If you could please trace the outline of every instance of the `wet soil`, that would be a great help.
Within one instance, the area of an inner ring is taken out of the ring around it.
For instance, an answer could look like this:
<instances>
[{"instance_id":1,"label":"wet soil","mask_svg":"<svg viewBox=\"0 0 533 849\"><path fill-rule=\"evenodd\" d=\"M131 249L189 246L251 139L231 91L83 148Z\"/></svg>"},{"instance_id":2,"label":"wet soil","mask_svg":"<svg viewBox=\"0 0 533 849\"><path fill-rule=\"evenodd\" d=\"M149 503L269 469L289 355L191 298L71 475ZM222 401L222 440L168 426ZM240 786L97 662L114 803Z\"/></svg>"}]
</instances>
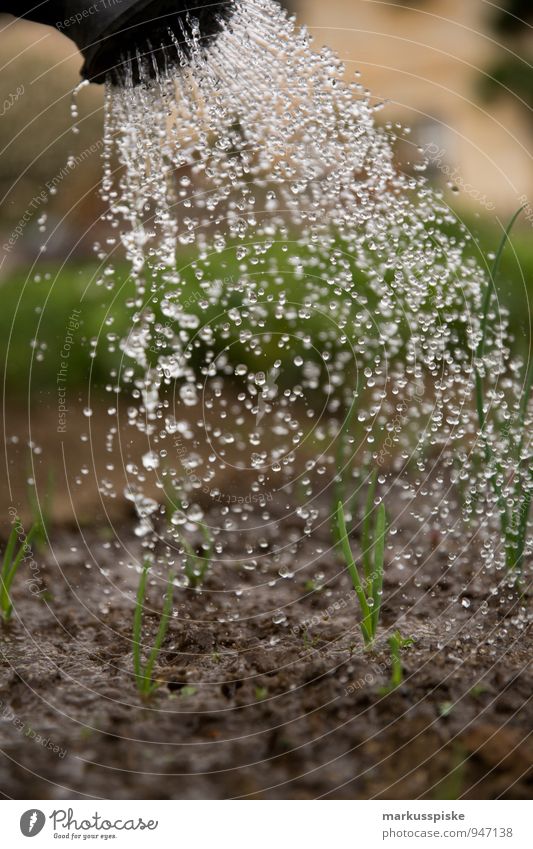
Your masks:
<instances>
[{"instance_id":1,"label":"wet soil","mask_svg":"<svg viewBox=\"0 0 533 849\"><path fill-rule=\"evenodd\" d=\"M389 566L386 571L381 635L373 651L364 652L357 624L358 614L349 580L334 552L326 550L319 565L324 585L311 587L306 567L286 581L265 570L248 574L229 566L216 568L200 590L175 589L175 611L155 670L161 686L150 700L143 700L136 690L131 657L131 621L138 576L122 562L139 554L140 546L128 523L114 531L56 526L49 548L37 553L32 595L25 575L19 574L14 592L15 612L11 625L0 632L0 792L13 798L208 799L364 799L529 798L532 791L531 694L530 647L525 621L526 596L511 587L493 596L486 578L478 575L475 551L469 564L449 570L446 560L431 550L423 571ZM386 638L396 627L416 642L403 652L404 683L389 693L390 661ZM155 634L164 586L152 581L144 625L147 645Z\"/></svg>"}]
</instances>

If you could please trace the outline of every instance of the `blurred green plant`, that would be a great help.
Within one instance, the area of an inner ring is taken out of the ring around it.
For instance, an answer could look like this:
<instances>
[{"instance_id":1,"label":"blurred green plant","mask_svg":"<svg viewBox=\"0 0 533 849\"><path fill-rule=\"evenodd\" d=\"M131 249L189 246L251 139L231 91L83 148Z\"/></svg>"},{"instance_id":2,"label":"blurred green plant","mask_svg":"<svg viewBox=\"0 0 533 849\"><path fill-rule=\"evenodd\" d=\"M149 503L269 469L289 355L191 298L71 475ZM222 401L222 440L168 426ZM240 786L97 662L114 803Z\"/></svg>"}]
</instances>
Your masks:
<instances>
[{"instance_id":1,"label":"blurred green plant","mask_svg":"<svg viewBox=\"0 0 533 849\"><path fill-rule=\"evenodd\" d=\"M507 569L520 574L522 568L527 536L532 497L532 487L530 482L526 482L522 473L523 459L522 454L526 438L526 417L533 387L533 357L531 357L529 366L524 378L519 417L519 421L521 433L516 452L515 481L512 505L503 490L504 475L499 465L490 479L497 501L500 518L501 533L505 543ZM476 405L480 434L484 436L487 423L485 409L486 402L484 388L483 372L481 367L488 343L489 315L491 304L496 294L495 282L500 268L502 257L513 227L524 207L520 207L513 216L506 228L501 240L492 265L483 302L481 337L476 350ZM486 465L494 460L493 454L489 441L484 442ZM530 468L529 478L533 479L533 469Z\"/></svg>"},{"instance_id":2,"label":"blurred green plant","mask_svg":"<svg viewBox=\"0 0 533 849\"><path fill-rule=\"evenodd\" d=\"M34 539L34 543L37 550L44 548L48 542L48 532L51 526L53 511L53 502L55 491L54 473L50 468L48 471L46 488L43 497L39 499L35 480L30 474L28 486L28 499L33 522L32 523L35 530Z\"/></svg>"},{"instance_id":3,"label":"blurred green plant","mask_svg":"<svg viewBox=\"0 0 533 849\"><path fill-rule=\"evenodd\" d=\"M357 596L362 617L360 625L365 647L370 647L374 642L379 622L381 607L383 587L384 557L387 528L387 519L385 506L382 502L376 510L376 518L367 543L369 547L363 551L364 584L362 581L352 553L344 513L343 503L339 501L336 512L338 536L341 550ZM374 508L373 503L367 502L364 524L370 523Z\"/></svg>"},{"instance_id":4,"label":"blurred green plant","mask_svg":"<svg viewBox=\"0 0 533 849\"><path fill-rule=\"evenodd\" d=\"M13 581L24 559L31 551L30 545L37 532L37 526L32 527L28 533L19 544L17 549L17 542L20 532L20 524L15 523L10 533L4 554L0 576L0 612L4 624L8 624L12 616L13 606L11 601L10 592Z\"/></svg>"},{"instance_id":5,"label":"blurred green plant","mask_svg":"<svg viewBox=\"0 0 533 849\"><path fill-rule=\"evenodd\" d=\"M195 519L194 523L199 529L203 539L202 550L200 554L182 533L176 534L176 528L172 529L174 534L183 547L186 556L184 572L190 585L194 590L203 584L211 562L214 544L214 540L209 528L205 523ZM169 484L165 482L164 489L167 504L166 509L169 516L177 511L187 516L183 503L176 489Z\"/></svg>"},{"instance_id":6,"label":"blurred green plant","mask_svg":"<svg viewBox=\"0 0 533 849\"><path fill-rule=\"evenodd\" d=\"M101 279L102 269L94 263L70 264L59 267L40 262L34 278L18 270L2 281L2 310L0 314L0 354L3 360L6 391L10 398L27 396L31 375L31 391L34 395L55 390L59 357L69 317L74 309L80 310L80 327L69 357L68 382L73 390L87 385L87 374L90 367L92 388L104 390L111 370L120 368L122 355L118 341L127 334L131 326L131 311L126 304L135 294L126 265L116 264L115 285L111 290L95 283ZM527 228L516 231L513 237L513 251L502 256L496 288L498 299L509 311L511 328L517 349L522 353L529 348L530 317L526 308L527 296L533 304L533 241ZM489 218L463 217L463 224L472 237L468 243L468 253L486 268L486 259L498 238L498 223ZM200 307L193 258L184 253L179 261L183 300L190 301L189 311L208 323L216 314L216 307L204 310ZM211 258L210 277L215 280L238 277L238 263L229 251ZM340 461L349 450L347 435L356 416L357 403L354 395L354 405L345 417L338 448ZM283 270L287 264L287 299L298 300L300 293L288 262L290 255L281 252L277 260ZM235 338L235 356L250 366L257 367L256 359ZM310 333L318 335L323 329L324 318L318 310L307 325ZM263 370L267 371L279 355L274 338L271 350L266 348ZM370 310L373 302L370 287L365 292ZM283 366L289 380L291 363ZM202 351L199 347L192 355L201 359ZM325 286L324 301L325 307L330 293ZM353 271L361 279L360 270Z\"/></svg>"},{"instance_id":7,"label":"blurred green plant","mask_svg":"<svg viewBox=\"0 0 533 849\"><path fill-rule=\"evenodd\" d=\"M153 694L160 684L153 678L153 671L168 629L173 603L174 575L170 575L168 581L163 608L153 646L144 665L141 657L143 610L145 600L147 579L150 568L150 562L145 562L141 574L137 593L133 624L133 664L136 683L139 693L146 698Z\"/></svg>"},{"instance_id":8,"label":"blurred green plant","mask_svg":"<svg viewBox=\"0 0 533 849\"><path fill-rule=\"evenodd\" d=\"M389 683L382 689L383 695L391 692L402 684L404 679L404 672L401 657L401 652L413 645L415 641L413 637L403 638L400 631L396 630L387 640L390 651L391 674Z\"/></svg>"}]
</instances>

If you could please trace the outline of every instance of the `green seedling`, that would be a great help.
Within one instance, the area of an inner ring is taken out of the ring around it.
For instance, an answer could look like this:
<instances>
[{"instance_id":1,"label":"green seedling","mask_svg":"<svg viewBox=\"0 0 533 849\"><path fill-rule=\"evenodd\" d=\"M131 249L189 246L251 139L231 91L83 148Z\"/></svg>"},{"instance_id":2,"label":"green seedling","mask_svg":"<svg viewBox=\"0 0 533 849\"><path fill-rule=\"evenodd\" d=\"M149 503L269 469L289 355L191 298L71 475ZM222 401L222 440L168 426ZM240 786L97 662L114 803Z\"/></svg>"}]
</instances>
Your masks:
<instances>
[{"instance_id":1,"label":"green seedling","mask_svg":"<svg viewBox=\"0 0 533 849\"><path fill-rule=\"evenodd\" d=\"M379 623L383 584L384 558L385 543L387 528L387 519L384 503L378 507L369 551L363 551L364 587L352 553L346 525L342 502L339 502L336 511L339 542L358 600L362 616L361 625L361 630L366 648L371 646L374 641ZM370 509L367 502L367 510L365 516L365 522L370 521L369 517L373 510L373 504Z\"/></svg>"},{"instance_id":2,"label":"green seedling","mask_svg":"<svg viewBox=\"0 0 533 849\"><path fill-rule=\"evenodd\" d=\"M346 415L338 440L336 461L337 475L335 489L335 502L342 501L347 502L347 495L345 486L344 471L351 461L354 452L353 448L350 444L349 439L354 429L356 415L358 410L359 398L358 392L356 391Z\"/></svg>"},{"instance_id":3,"label":"green seedling","mask_svg":"<svg viewBox=\"0 0 533 849\"><path fill-rule=\"evenodd\" d=\"M198 523L204 540L203 551L204 553L200 555L186 539L181 535L180 540L186 554L185 574L191 587L195 589L202 585L209 567L211 560L213 545L213 540L210 532L206 525Z\"/></svg>"},{"instance_id":4,"label":"green seedling","mask_svg":"<svg viewBox=\"0 0 533 849\"><path fill-rule=\"evenodd\" d=\"M451 761L451 769L438 784L432 797L436 800L457 800L461 798L464 789L468 756L463 746L459 743L454 743L452 748Z\"/></svg>"},{"instance_id":5,"label":"green seedling","mask_svg":"<svg viewBox=\"0 0 533 849\"><path fill-rule=\"evenodd\" d=\"M365 577L368 583L373 572L373 548L375 540L374 531L372 524L372 517L377 486L377 470L375 470L371 476L369 488L366 501L362 532L362 555Z\"/></svg>"},{"instance_id":6,"label":"green seedling","mask_svg":"<svg viewBox=\"0 0 533 849\"><path fill-rule=\"evenodd\" d=\"M255 697L256 701L261 701L267 698L268 694L268 689L265 687L261 686L257 686L256 688L255 686Z\"/></svg>"},{"instance_id":7,"label":"green seedling","mask_svg":"<svg viewBox=\"0 0 533 849\"><path fill-rule=\"evenodd\" d=\"M391 676L389 684L383 690L384 693L388 693L399 687L403 683L404 677L404 672L401 657L401 652L414 644L414 637L403 638L398 630L387 639L390 650L391 660Z\"/></svg>"},{"instance_id":8,"label":"green seedling","mask_svg":"<svg viewBox=\"0 0 533 849\"><path fill-rule=\"evenodd\" d=\"M94 729L89 727L84 726L80 728L79 735L78 735L81 740L87 740L91 738L94 734Z\"/></svg>"},{"instance_id":9,"label":"green seedling","mask_svg":"<svg viewBox=\"0 0 533 849\"><path fill-rule=\"evenodd\" d=\"M343 553L337 518L337 506L340 501L347 506L347 511L353 516L357 514L361 491L368 473L366 468L361 467L356 475L352 475L350 490L348 490L345 471L349 468L354 457L354 449L350 442L350 436L354 431L356 424L356 416L359 406L359 394L358 387L354 393L352 402L346 415L338 441L336 459L337 474L335 479L332 530L332 535L335 546L341 555ZM371 476L370 490L367 496L365 515L365 522L363 526L363 536L368 533L368 524L370 517L368 506L374 499L377 482L377 469ZM363 547L366 551L367 547L363 541Z\"/></svg>"},{"instance_id":10,"label":"green seedling","mask_svg":"<svg viewBox=\"0 0 533 849\"><path fill-rule=\"evenodd\" d=\"M499 464L490 479L497 501L500 518L500 526L505 545L507 570L520 574L522 569L533 493L531 487L533 480L533 465L529 469L529 483L525 482L522 470L524 461L523 450L526 437L526 429L525 425L528 407L533 389L533 357L525 376L519 413L520 435L516 449L516 459L512 505L504 493L502 481L504 477ZM476 352L476 363L482 363L488 343L489 315L491 304L496 292L495 280L498 274L503 253L514 225L524 207L520 207L512 217L503 235L489 274L489 279L483 301L481 331L481 336ZM482 373L478 364L476 368L476 406L480 433L484 434L487 423L485 408L485 387ZM485 442L485 460L488 465L493 459L490 444Z\"/></svg>"},{"instance_id":11,"label":"green seedling","mask_svg":"<svg viewBox=\"0 0 533 849\"><path fill-rule=\"evenodd\" d=\"M354 515L358 508L359 495L366 475L365 469L361 468L355 476L351 465L356 451L351 440L356 428L356 418L359 407L359 383L357 382L352 401L344 419L337 441L336 458L336 465L337 473L335 478L333 510L332 534L336 547L341 550L336 519L336 507L339 501L347 505L347 509ZM347 484L348 472L349 470L351 484L349 490Z\"/></svg>"},{"instance_id":12,"label":"green seedling","mask_svg":"<svg viewBox=\"0 0 533 849\"><path fill-rule=\"evenodd\" d=\"M302 633L302 639L305 649L308 650L312 649L316 647L320 644L320 638L318 635L312 636L307 628L305 628Z\"/></svg>"},{"instance_id":13,"label":"green seedling","mask_svg":"<svg viewBox=\"0 0 533 849\"><path fill-rule=\"evenodd\" d=\"M478 683L471 688L469 692L472 697L476 699L480 698L480 697L488 692L488 687L482 683Z\"/></svg>"},{"instance_id":14,"label":"green seedling","mask_svg":"<svg viewBox=\"0 0 533 849\"><path fill-rule=\"evenodd\" d=\"M48 535L47 531L51 523L52 509L55 487L52 469L48 471L47 483L44 495L41 499L38 496L36 484L30 473L30 481L28 484L28 500L32 518L32 524L35 529L34 543L37 550L44 548L47 544L48 540Z\"/></svg>"},{"instance_id":15,"label":"green seedling","mask_svg":"<svg viewBox=\"0 0 533 849\"><path fill-rule=\"evenodd\" d=\"M481 329L481 337L476 350L476 358L478 362L483 358L487 347L489 324L488 318L493 297L496 293L496 286L495 282L498 274L504 250L515 222L523 210L521 206L512 217L503 235L489 273L489 278L483 301ZM483 429L485 425L484 398L484 384L483 377L478 367L476 373L476 404L480 428Z\"/></svg>"},{"instance_id":16,"label":"green seedling","mask_svg":"<svg viewBox=\"0 0 533 849\"><path fill-rule=\"evenodd\" d=\"M144 697L150 697L160 684L153 678L153 670L167 632L173 603L173 584L174 576L170 575L168 582L162 613L154 643L147 660L143 666L141 655L141 638L144 602L146 593L146 587L150 564L145 562L140 578L133 623L133 661L136 683L140 694Z\"/></svg>"},{"instance_id":17,"label":"green seedling","mask_svg":"<svg viewBox=\"0 0 533 849\"><path fill-rule=\"evenodd\" d=\"M41 603L49 603L53 601L53 595L50 591L46 590L44 590L39 592L38 598Z\"/></svg>"},{"instance_id":18,"label":"green seedling","mask_svg":"<svg viewBox=\"0 0 533 849\"><path fill-rule=\"evenodd\" d=\"M4 554L0 576L0 613L5 625L10 621L13 609L10 594L10 589L16 574L25 556L31 551L30 544L37 532L37 528L33 526L27 535L17 548L17 542L20 526L17 522L13 527L9 536Z\"/></svg>"},{"instance_id":19,"label":"green seedling","mask_svg":"<svg viewBox=\"0 0 533 849\"><path fill-rule=\"evenodd\" d=\"M199 555L195 549L181 533L179 536L179 540L184 549L186 558L184 571L191 587L195 589L202 585L210 565L213 551L214 541L211 533L207 525L202 522L195 521L200 530L203 538L202 553ZM186 516L186 511L184 510L182 502L175 490L167 485L164 490L167 500L167 510L169 513L178 510Z\"/></svg>"}]
</instances>

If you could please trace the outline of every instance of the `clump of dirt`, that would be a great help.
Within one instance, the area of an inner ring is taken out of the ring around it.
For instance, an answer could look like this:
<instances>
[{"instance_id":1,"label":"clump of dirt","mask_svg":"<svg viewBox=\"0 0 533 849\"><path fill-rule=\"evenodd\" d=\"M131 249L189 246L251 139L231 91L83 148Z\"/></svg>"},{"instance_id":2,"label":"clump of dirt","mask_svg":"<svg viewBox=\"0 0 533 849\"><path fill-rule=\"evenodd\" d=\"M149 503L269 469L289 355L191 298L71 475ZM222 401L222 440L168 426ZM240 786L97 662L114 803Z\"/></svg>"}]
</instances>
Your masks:
<instances>
[{"instance_id":1,"label":"clump of dirt","mask_svg":"<svg viewBox=\"0 0 533 849\"><path fill-rule=\"evenodd\" d=\"M147 702L138 696L132 671L131 628L137 573L118 564L125 550L131 558L140 553L140 541L123 534L120 553L105 532L63 529L57 530L49 551L37 557L39 572L32 596L21 572L14 592L15 612L11 625L0 632L0 791L9 798L297 799L528 798L531 794L531 674L529 670L524 590L510 586L496 596L477 573L474 552L470 568L450 569L447 560L429 552L424 573L392 566L386 570L381 635L373 651L364 652L358 626L358 612L349 579L333 552L325 553L320 568L325 578L312 585L302 577L273 582L267 574L237 574L230 566L213 570L200 590L176 589L176 607L158 663L159 691ZM389 693L390 657L386 638L395 628L416 640L402 655L404 684ZM154 638L163 589L153 580L145 614L145 643Z\"/></svg>"}]
</instances>

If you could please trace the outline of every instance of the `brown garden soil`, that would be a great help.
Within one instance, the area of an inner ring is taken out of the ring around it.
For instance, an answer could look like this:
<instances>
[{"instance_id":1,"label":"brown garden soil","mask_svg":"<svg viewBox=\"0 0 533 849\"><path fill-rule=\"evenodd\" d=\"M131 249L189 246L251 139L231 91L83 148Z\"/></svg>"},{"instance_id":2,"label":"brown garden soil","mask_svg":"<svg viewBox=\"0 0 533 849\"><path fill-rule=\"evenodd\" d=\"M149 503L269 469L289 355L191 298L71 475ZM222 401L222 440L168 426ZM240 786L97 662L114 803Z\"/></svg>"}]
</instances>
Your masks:
<instances>
[{"instance_id":1,"label":"brown garden soil","mask_svg":"<svg viewBox=\"0 0 533 849\"><path fill-rule=\"evenodd\" d=\"M306 570L271 587L272 573L235 573L228 567L216 567L201 591L175 589L176 609L156 668L161 687L148 702L139 698L133 677L130 633L137 574L119 563L141 550L128 522L115 529L121 549L108 540L109 531L61 526L53 532L50 549L38 555L40 595L30 595L20 572L14 594L15 612L11 625L0 632L0 790L6 797L23 798L299 799L530 798L532 788L531 709L532 678L528 668L530 646L524 622L527 599L513 588L494 596L486 610L490 587L477 573L475 552L470 566L451 569L437 551L430 556L422 574L392 566L386 569L381 637L374 651L364 653L357 625L358 615L349 580L333 552L325 552L319 566L327 577L322 590L308 591ZM402 656L405 682L391 693L383 692L390 675L386 636L396 627L417 640ZM164 587L157 582L150 587L144 632L153 640ZM398 545L409 531L406 527L397 534Z\"/></svg>"}]
</instances>

